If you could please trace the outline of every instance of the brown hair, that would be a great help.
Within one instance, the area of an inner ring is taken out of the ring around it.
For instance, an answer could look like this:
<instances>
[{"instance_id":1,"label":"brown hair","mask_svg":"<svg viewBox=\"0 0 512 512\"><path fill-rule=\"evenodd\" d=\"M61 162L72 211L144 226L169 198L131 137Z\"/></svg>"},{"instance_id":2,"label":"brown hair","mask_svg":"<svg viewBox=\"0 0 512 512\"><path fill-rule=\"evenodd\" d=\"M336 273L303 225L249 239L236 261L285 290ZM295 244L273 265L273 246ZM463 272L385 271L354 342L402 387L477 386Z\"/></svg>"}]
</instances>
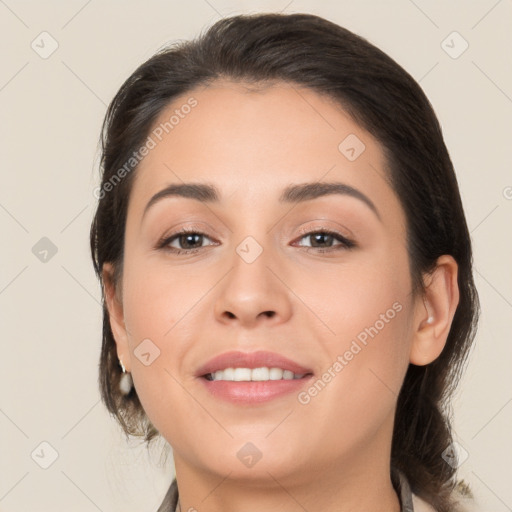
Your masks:
<instances>
[{"instance_id":1,"label":"brown hair","mask_svg":"<svg viewBox=\"0 0 512 512\"><path fill-rule=\"evenodd\" d=\"M458 263L459 302L444 350L436 360L425 366L409 365L398 399L392 443L392 465L406 474L413 491L441 512L453 510L452 490L455 485L455 468L443 459L442 453L452 443L450 398L457 384L474 337L479 311L479 302L472 275L472 248L456 178L437 118L429 101L416 81L390 57L361 37L327 20L308 14L258 14L235 16L218 21L195 40L176 43L161 50L135 70L122 86L108 107L102 130L102 188L96 213L91 228L91 248L95 270L100 280L104 262L114 263L114 282L119 285L122 272L124 235L129 197L136 165L108 194L103 187L128 160L147 137L157 116L175 98L198 86L223 78L258 85L278 81L304 86L333 99L380 142L387 160L389 179L406 214L408 251L414 294L423 294L423 277L434 269L437 259L444 254L452 255ZM120 369L107 309L104 300L103 337L100 364L100 389L105 406L120 422L127 434L142 435L149 441L158 434L144 412L134 388L127 397L119 393Z\"/></svg>"}]
</instances>

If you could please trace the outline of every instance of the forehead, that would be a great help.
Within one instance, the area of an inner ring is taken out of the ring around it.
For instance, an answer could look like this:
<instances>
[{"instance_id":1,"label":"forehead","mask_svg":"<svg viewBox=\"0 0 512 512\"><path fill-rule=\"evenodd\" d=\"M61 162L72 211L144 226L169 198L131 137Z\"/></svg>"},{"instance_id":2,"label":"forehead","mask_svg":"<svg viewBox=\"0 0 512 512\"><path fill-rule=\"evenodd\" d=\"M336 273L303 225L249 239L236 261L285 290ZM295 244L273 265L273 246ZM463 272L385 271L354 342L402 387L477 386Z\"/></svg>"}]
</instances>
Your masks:
<instances>
[{"instance_id":1,"label":"forehead","mask_svg":"<svg viewBox=\"0 0 512 512\"><path fill-rule=\"evenodd\" d=\"M155 145L139 164L130 199L131 207L140 213L152 195L171 183L190 182L203 182L216 183L221 192L221 200L232 198L254 203L278 199L281 190L291 183L330 181L340 181L359 189L387 207L393 203L399 208L395 195L386 181L385 160L379 142L352 119L337 102L306 88L282 83L257 88L247 84L228 82L216 82L208 86L198 87L175 99L160 113L149 134Z\"/></svg>"}]
</instances>

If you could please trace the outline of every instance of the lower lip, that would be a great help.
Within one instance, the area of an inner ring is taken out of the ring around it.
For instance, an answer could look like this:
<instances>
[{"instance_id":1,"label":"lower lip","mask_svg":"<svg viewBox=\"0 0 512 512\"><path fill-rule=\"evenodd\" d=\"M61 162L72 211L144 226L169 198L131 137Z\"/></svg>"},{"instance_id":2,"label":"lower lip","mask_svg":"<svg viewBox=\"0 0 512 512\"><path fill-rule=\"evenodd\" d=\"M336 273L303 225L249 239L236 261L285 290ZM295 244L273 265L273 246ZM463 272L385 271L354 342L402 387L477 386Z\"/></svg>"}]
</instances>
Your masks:
<instances>
[{"instance_id":1,"label":"lower lip","mask_svg":"<svg viewBox=\"0 0 512 512\"><path fill-rule=\"evenodd\" d=\"M199 378L214 397L237 404L253 404L266 402L300 390L303 387L310 381L312 374L299 379L259 381L210 381L203 377Z\"/></svg>"}]
</instances>

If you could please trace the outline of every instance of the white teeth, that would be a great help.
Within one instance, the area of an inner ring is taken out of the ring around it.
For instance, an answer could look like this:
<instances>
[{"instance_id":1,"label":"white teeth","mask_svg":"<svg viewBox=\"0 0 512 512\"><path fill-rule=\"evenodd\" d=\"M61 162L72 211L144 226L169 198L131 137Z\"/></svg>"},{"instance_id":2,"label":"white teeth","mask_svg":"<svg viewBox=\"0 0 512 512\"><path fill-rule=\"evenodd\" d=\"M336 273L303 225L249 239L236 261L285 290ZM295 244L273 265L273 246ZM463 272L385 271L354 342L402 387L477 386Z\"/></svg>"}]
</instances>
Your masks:
<instances>
[{"instance_id":1,"label":"white teeth","mask_svg":"<svg viewBox=\"0 0 512 512\"><path fill-rule=\"evenodd\" d=\"M234 371L234 376L233 380L236 381L244 381L251 380L251 370L247 368L235 368Z\"/></svg>"},{"instance_id":2,"label":"white teeth","mask_svg":"<svg viewBox=\"0 0 512 512\"><path fill-rule=\"evenodd\" d=\"M270 368L269 375L269 380L279 380L283 379L284 375L283 374L283 370L279 368Z\"/></svg>"},{"instance_id":3,"label":"white teeth","mask_svg":"<svg viewBox=\"0 0 512 512\"><path fill-rule=\"evenodd\" d=\"M247 368L227 368L223 370L217 370L216 372L209 374L210 380L219 381L217 380L232 381L257 381L280 380L289 380L302 378L305 374L295 374L291 371L275 367L271 368L265 367L251 369Z\"/></svg>"},{"instance_id":4,"label":"white teeth","mask_svg":"<svg viewBox=\"0 0 512 512\"><path fill-rule=\"evenodd\" d=\"M260 368L258 368L252 369L252 372L250 372L250 377L246 380L261 381L265 381L269 380L269 376L270 372L268 368L264 367Z\"/></svg>"},{"instance_id":5,"label":"white teeth","mask_svg":"<svg viewBox=\"0 0 512 512\"><path fill-rule=\"evenodd\" d=\"M234 379L234 369L232 368L227 368L223 373L223 378L222 376L222 372L221 370L221 375L219 378L219 379L233 381ZM216 376L217 374L219 372L216 372Z\"/></svg>"}]
</instances>

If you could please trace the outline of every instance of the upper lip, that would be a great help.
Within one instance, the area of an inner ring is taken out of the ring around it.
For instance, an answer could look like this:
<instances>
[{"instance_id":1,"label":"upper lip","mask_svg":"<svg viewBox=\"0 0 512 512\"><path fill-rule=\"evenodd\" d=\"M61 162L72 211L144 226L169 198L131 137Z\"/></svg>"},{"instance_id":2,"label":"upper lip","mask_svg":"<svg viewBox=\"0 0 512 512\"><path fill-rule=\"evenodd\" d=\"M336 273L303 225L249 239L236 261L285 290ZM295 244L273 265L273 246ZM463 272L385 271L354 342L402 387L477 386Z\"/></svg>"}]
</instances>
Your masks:
<instances>
[{"instance_id":1,"label":"upper lip","mask_svg":"<svg viewBox=\"0 0 512 512\"><path fill-rule=\"evenodd\" d=\"M291 371L296 374L303 374L312 373L312 370L304 367L292 360L279 354L267 351L244 352L238 351L229 351L214 357L201 366L197 371L197 376L204 376L211 373L228 368L248 368L250 369L263 367L278 368Z\"/></svg>"}]
</instances>

